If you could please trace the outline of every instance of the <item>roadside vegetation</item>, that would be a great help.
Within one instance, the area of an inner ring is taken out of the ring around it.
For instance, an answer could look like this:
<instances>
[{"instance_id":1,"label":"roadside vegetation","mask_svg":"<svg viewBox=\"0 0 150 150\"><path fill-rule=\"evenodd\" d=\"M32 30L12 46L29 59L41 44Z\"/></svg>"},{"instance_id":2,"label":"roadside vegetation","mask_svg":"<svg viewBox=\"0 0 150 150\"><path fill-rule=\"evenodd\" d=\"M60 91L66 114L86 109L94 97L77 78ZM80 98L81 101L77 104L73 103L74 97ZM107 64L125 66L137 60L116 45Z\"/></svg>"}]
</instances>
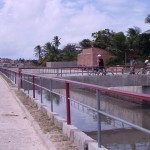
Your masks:
<instances>
[{"instance_id":1,"label":"roadside vegetation","mask_svg":"<svg viewBox=\"0 0 150 150\"><path fill-rule=\"evenodd\" d=\"M131 56L136 56L137 59L142 62L143 60L149 56L150 56L150 30L146 31L142 33L141 29L139 27L135 26L133 27L128 29L126 33L119 31L121 32L115 32L109 29L101 30L98 31L91 34L91 38L94 40L86 39L84 39L78 43L74 44L68 44L61 49L59 49L61 39L57 36L55 36L51 42L47 42L44 46L38 45L34 48L35 55L38 59L36 63L39 65L45 66L46 62L49 61L72 61L77 60L77 56L81 51L84 48L95 47L107 50L115 54L116 58L108 58L108 64L111 63L111 64L115 63L124 64L124 58L126 57L128 62ZM149 13L145 19L145 23L150 23L150 15Z\"/></svg>"}]
</instances>

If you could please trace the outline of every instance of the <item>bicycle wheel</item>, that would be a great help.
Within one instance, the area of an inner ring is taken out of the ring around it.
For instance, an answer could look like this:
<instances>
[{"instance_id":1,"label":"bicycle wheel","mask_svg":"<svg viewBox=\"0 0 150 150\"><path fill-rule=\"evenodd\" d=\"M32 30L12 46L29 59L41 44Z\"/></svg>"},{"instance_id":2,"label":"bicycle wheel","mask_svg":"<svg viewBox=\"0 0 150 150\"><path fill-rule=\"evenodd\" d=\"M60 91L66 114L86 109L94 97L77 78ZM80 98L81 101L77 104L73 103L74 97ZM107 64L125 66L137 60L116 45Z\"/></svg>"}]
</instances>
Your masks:
<instances>
[{"instance_id":1,"label":"bicycle wheel","mask_svg":"<svg viewBox=\"0 0 150 150\"><path fill-rule=\"evenodd\" d=\"M146 72L146 70L142 68L143 69L140 69L137 73L138 75L143 74L147 73Z\"/></svg>"},{"instance_id":2,"label":"bicycle wheel","mask_svg":"<svg viewBox=\"0 0 150 150\"><path fill-rule=\"evenodd\" d=\"M141 70L137 72L138 75L143 74Z\"/></svg>"},{"instance_id":3,"label":"bicycle wheel","mask_svg":"<svg viewBox=\"0 0 150 150\"><path fill-rule=\"evenodd\" d=\"M106 75L114 75L114 73L110 71L106 71Z\"/></svg>"},{"instance_id":4,"label":"bicycle wheel","mask_svg":"<svg viewBox=\"0 0 150 150\"><path fill-rule=\"evenodd\" d=\"M150 75L150 70L148 69L147 69L145 74L148 75Z\"/></svg>"}]
</instances>

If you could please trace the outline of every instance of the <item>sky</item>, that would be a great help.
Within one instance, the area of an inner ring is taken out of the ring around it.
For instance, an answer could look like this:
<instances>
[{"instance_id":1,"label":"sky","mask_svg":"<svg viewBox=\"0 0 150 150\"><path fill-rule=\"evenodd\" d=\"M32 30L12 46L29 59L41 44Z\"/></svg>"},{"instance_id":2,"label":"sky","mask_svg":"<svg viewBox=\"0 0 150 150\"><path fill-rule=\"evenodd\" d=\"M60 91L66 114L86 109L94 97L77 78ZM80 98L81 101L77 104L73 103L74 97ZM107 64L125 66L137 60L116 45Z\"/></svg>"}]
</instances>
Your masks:
<instances>
[{"instance_id":1,"label":"sky","mask_svg":"<svg viewBox=\"0 0 150 150\"><path fill-rule=\"evenodd\" d=\"M122 31L126 34L128 28L132 28L136 26L140 28L143 32L150 29L150 24L145 24L145 19L150 12L150 0L0 0L0 58L4 58L17 59L21 58L28 59L36 59L34 51L34 48L38 45L44 46L46 42L51 42L54 36L57 36L61 38L60 43L61 41L60 49L64 46L69 43L77 43L84 39L92 39L91 34L100 30L109 29L118 32Z\"/></svg>"}]
</instances>

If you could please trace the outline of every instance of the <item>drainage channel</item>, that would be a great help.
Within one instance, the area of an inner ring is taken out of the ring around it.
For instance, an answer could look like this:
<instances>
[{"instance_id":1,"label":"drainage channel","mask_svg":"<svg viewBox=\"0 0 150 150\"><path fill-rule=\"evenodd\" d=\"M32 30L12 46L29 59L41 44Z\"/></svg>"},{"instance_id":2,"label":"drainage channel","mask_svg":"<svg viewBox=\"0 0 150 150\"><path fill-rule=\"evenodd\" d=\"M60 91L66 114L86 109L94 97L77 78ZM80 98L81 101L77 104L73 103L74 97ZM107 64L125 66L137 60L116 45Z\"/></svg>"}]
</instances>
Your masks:
<instances>
[{"instance_id":1,"label":"drainage channel","mask_svg":"<svg viewBox=\"0 0 150 150\"><path fill-rule=\"evenodd\" d=\"M150 148L150 135L141 132L119 121L115 120L101 114L102 145L106 147L107 149L112 150L121 150L125 149L132 150L137 150L139 149L146 150ZM109 114L119 117L124 120L128 121L145 128L150 130L150 120L149 122L150 108L144 108L137 104L132 103L120 100L106 96L102 96L101 109ZM90 109L71 101L71 120L72 124L79 128L80 130L84 132L89 136L96 140L97 140L97 113ZM65 111L66 106L64 94L65 94L65 89L55 89L54 92L59 94L50 94L46 91L43 90L43 104L47 106L51 110L51 101L53 101L53 111L57 113L62 117L66 119L66 109ZM96 107L95 93L80 90L70 91L70 96L74 99L78 99L81 103L85 103L94 107ZM41 98L40 90L36 90L36 100ZM32 95L32 91L29 91L29 95Z\"/></svg>"}]
</instances>

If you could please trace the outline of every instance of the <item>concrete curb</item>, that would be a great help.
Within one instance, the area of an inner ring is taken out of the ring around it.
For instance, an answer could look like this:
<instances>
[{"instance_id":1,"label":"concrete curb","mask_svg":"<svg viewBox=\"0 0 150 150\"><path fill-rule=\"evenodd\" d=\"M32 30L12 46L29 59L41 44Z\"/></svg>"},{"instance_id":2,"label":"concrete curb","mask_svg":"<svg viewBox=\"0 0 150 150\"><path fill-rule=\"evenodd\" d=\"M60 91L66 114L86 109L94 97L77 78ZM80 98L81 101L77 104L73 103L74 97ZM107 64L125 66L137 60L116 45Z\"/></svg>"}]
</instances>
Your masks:
<instances>
[{"instance_id":1,"label":"concrete curb","mask_svg":"<svg viewBox=\"0 0 150 150\"><path fill-rule=\"evenodd\" d=\"M86 134L81 131L76 127L72 125L67 125L66 120L58 115L57 113L53 112L51 112L49 108L47 106L40 104L38 100L31 98L31 101L35 104L33 105L37 105L40 110L44 113L48 115L55 125L61 129L62 129L63 134L67 136L70 140L74 142L77 147L81 150L107 150L107 149L103 147L99 148L98 147L98 143L90 137L86 135Z\"/></svg>"}]
</instances>

